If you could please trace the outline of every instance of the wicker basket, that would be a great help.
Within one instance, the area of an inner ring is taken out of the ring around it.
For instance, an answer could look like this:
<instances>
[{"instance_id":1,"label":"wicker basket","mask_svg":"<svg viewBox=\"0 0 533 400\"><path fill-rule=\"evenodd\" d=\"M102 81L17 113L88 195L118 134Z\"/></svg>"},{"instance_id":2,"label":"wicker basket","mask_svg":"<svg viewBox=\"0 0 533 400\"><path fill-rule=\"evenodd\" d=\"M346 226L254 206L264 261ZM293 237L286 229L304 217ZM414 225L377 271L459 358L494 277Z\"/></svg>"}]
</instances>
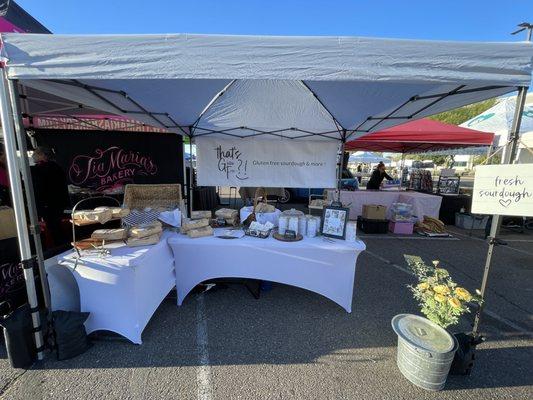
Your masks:
<instances>
[{"instance_id":1,"label":"wicker basket","mask_svg":"<svg viewBox=\"0 0 533 400\"><path fill-rule=\"evenodd\" d=\"M171 209L179 207L182 200L181 185L179 184L129 184L125 186L124 199L124 205L130 209L159 208Z\"/></svg>"},{"instance_id":2,"label":"wicker basket","mask_svg":"<svg viewBox=\"0 0 533 400\"><path fill-rule=\"evenodd\" d=\"M260 201L266 203L267 201L267 194L266 189L262 187L258 187L255 192L254 196L253 207L251 214L244 220L246 221L240 221L242 222L244 226L248 226L252 223L250 222L256 221L256 214L255 210Z\"/></svg>"}]
</instances>

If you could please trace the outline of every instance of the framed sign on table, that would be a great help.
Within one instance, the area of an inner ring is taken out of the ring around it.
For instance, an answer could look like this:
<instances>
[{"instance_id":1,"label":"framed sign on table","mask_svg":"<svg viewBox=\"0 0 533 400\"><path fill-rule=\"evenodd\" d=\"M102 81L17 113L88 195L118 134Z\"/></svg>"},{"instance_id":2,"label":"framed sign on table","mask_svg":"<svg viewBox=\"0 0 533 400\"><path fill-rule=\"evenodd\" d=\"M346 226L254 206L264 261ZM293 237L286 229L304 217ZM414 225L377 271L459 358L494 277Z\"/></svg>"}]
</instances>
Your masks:
<instances>
[{"instance_id":1,"label":"framed sign on table","mask_svg":"<svg viewBox=\"0 0 533 400\"><path fill-rule=\"evenodd\" d=\"M339 239L345 239L346 231L346 227L349 217L349 208L339 207L324 207L323 211L322 226L321 232L323 236Z\"/></svg>"}]
</instances>

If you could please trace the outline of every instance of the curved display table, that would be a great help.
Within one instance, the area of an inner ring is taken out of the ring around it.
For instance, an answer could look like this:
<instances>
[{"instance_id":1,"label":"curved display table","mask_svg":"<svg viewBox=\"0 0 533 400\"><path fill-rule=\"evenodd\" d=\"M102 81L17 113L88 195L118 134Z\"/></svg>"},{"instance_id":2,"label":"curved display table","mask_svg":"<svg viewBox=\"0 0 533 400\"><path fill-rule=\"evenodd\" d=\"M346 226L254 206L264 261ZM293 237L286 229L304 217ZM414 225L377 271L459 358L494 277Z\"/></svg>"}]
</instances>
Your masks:
<instances>
[{"instance_id":1,"label":"curved display table","mask_svg":"<svg viewBox=\"0 0 533 400\"><path fill-rule=\"evenodd\" d=\"M198 284L204 281L217 278L245 278L271 281L295 286L321 294L343 307L347 312L351 312L356 262L358 255L367 248L362 241L348 242L341 240L328 241L321 237L303 239L298 242L281 242L272 238L260 239L246 236L240 239L223 240L214 236L192 239L184 235L171 237L168 242L174 254L178 305L180 305L191 290Z\"/></svg>"},{"instance_id":2,"label":"curved display table","mask_svg":"<svg viewBox=\"0 0 533 400\"><path fill-rule=\"evenodd\" d=\"M80 311L91 313L85 324L87 333L99 330L108 330L119 334L138 344L142 344L141 333L162 301L175 285L174 264L172 253L166 240L178 234L165 231L159 243L151 246L129 247L124 244L111 244L106 247L112 252L109 256L86 255L75 263L76 252L70 251L57 256L58 264L67 267L72 273L78 285L80 294Z\"/></svg>"}]
</instances>

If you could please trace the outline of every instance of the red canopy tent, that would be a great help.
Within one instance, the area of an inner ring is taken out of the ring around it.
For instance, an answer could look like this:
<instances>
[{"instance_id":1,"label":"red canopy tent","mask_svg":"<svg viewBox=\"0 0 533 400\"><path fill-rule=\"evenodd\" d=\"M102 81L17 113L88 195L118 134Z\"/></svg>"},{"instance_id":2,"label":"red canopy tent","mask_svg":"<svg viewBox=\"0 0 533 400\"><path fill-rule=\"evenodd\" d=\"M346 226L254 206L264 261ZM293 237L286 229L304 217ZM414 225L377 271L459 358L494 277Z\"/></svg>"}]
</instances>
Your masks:
<instances>
[{"instance_id":1,"label":"red canopy tent","mask_svg":"<svg viewBox=\"0 0 533 400\"><path fill-rule=\"evenodd\" d=\"M494 133L488 133L465 128L428 119L421 119L392 127L377 132L362 136L355 140L346 143L346 150L360 150L384 152L407 153L418 153L426 151L435 151L439 150L491 145L494 137Z\"/></svg>"}]
</instances>

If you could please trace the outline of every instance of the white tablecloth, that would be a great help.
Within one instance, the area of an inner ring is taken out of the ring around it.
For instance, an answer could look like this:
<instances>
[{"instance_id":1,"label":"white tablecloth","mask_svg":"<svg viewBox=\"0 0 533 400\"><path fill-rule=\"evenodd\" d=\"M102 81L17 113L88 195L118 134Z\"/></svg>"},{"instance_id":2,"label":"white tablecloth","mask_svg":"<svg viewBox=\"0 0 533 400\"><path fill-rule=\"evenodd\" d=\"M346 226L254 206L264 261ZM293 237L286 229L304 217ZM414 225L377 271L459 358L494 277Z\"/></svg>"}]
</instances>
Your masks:
<instances>
[{"instance_id":1,"label":"white tablecloth","mask_svg":"<svg viewBox=\"0 0 533 400\"><path fill-rule=\"evenodd\" d=\"M119 334L138 344L142 343L141 336L142 332L157 308L175 284L174 260L166 240L178 234L165 231L159 243L151 246L129 247L123 244L110 245L111 255L102 257L94 255L85 255L75 264L75 253L70 251L58 256L58 264L69 268L77 282L80 294L80 308L82 312L91 312L85 324L88 333L99 330L108 330Z\"/></svg>"},{"instance_id":2,"label":"white tablecloth","mask_svg":"<svg viewBox=\"0 0 533 400\"><path fill-rule=\"evenodd\" d=\"M348 242L337 240L329 242L320 237L314 238L306 238L298 242L281 242L272 238L262 239L248 237L226 240L217 238L213 236L194 239L181 235L167 240L175 256L176 284L179 306L188 294L198 283L215 278L231 277L257 279L282 283L310 290L326 297L343 307L346 311L351 312L355 271L357 257L366 247L362 241Z\"/></svg>"},{"instance_id":3,"label":"white tablecloth","mask_svg":"<svg viewBox=\"0 0 533 400\"><path fill-rule=\"evenodd\" d=\"M413 214L417 216L419 221L423 220L424 215L431 216L429 217L439 218L440 209L442 201L442 197L440 196L417 192L407 191L409 192L400 192L399 196L397 201L402 203L413 204Z\"/></svg>"},{"instance_id":4,"label":"white tablecloth","mask_svg":"<svg viewBox=\"0 0 533 400\"><path fill-rule=\"evenodd\" d=\"M343 204L349 205L350 211L350 219L355 219L362 214L362 206L365 204L371 204L384 205L389 209L393 203L398 202L408 203L413 205L413 213L422 221L424 214L438 219L442 198L443 197L434 195L410 191L386 190L376 191L368 190L360 190L358 191L341 191L340 195L340 199ZM333 199L334 191L328 191L328 199Z\"/></svg>"}]
</instances>

